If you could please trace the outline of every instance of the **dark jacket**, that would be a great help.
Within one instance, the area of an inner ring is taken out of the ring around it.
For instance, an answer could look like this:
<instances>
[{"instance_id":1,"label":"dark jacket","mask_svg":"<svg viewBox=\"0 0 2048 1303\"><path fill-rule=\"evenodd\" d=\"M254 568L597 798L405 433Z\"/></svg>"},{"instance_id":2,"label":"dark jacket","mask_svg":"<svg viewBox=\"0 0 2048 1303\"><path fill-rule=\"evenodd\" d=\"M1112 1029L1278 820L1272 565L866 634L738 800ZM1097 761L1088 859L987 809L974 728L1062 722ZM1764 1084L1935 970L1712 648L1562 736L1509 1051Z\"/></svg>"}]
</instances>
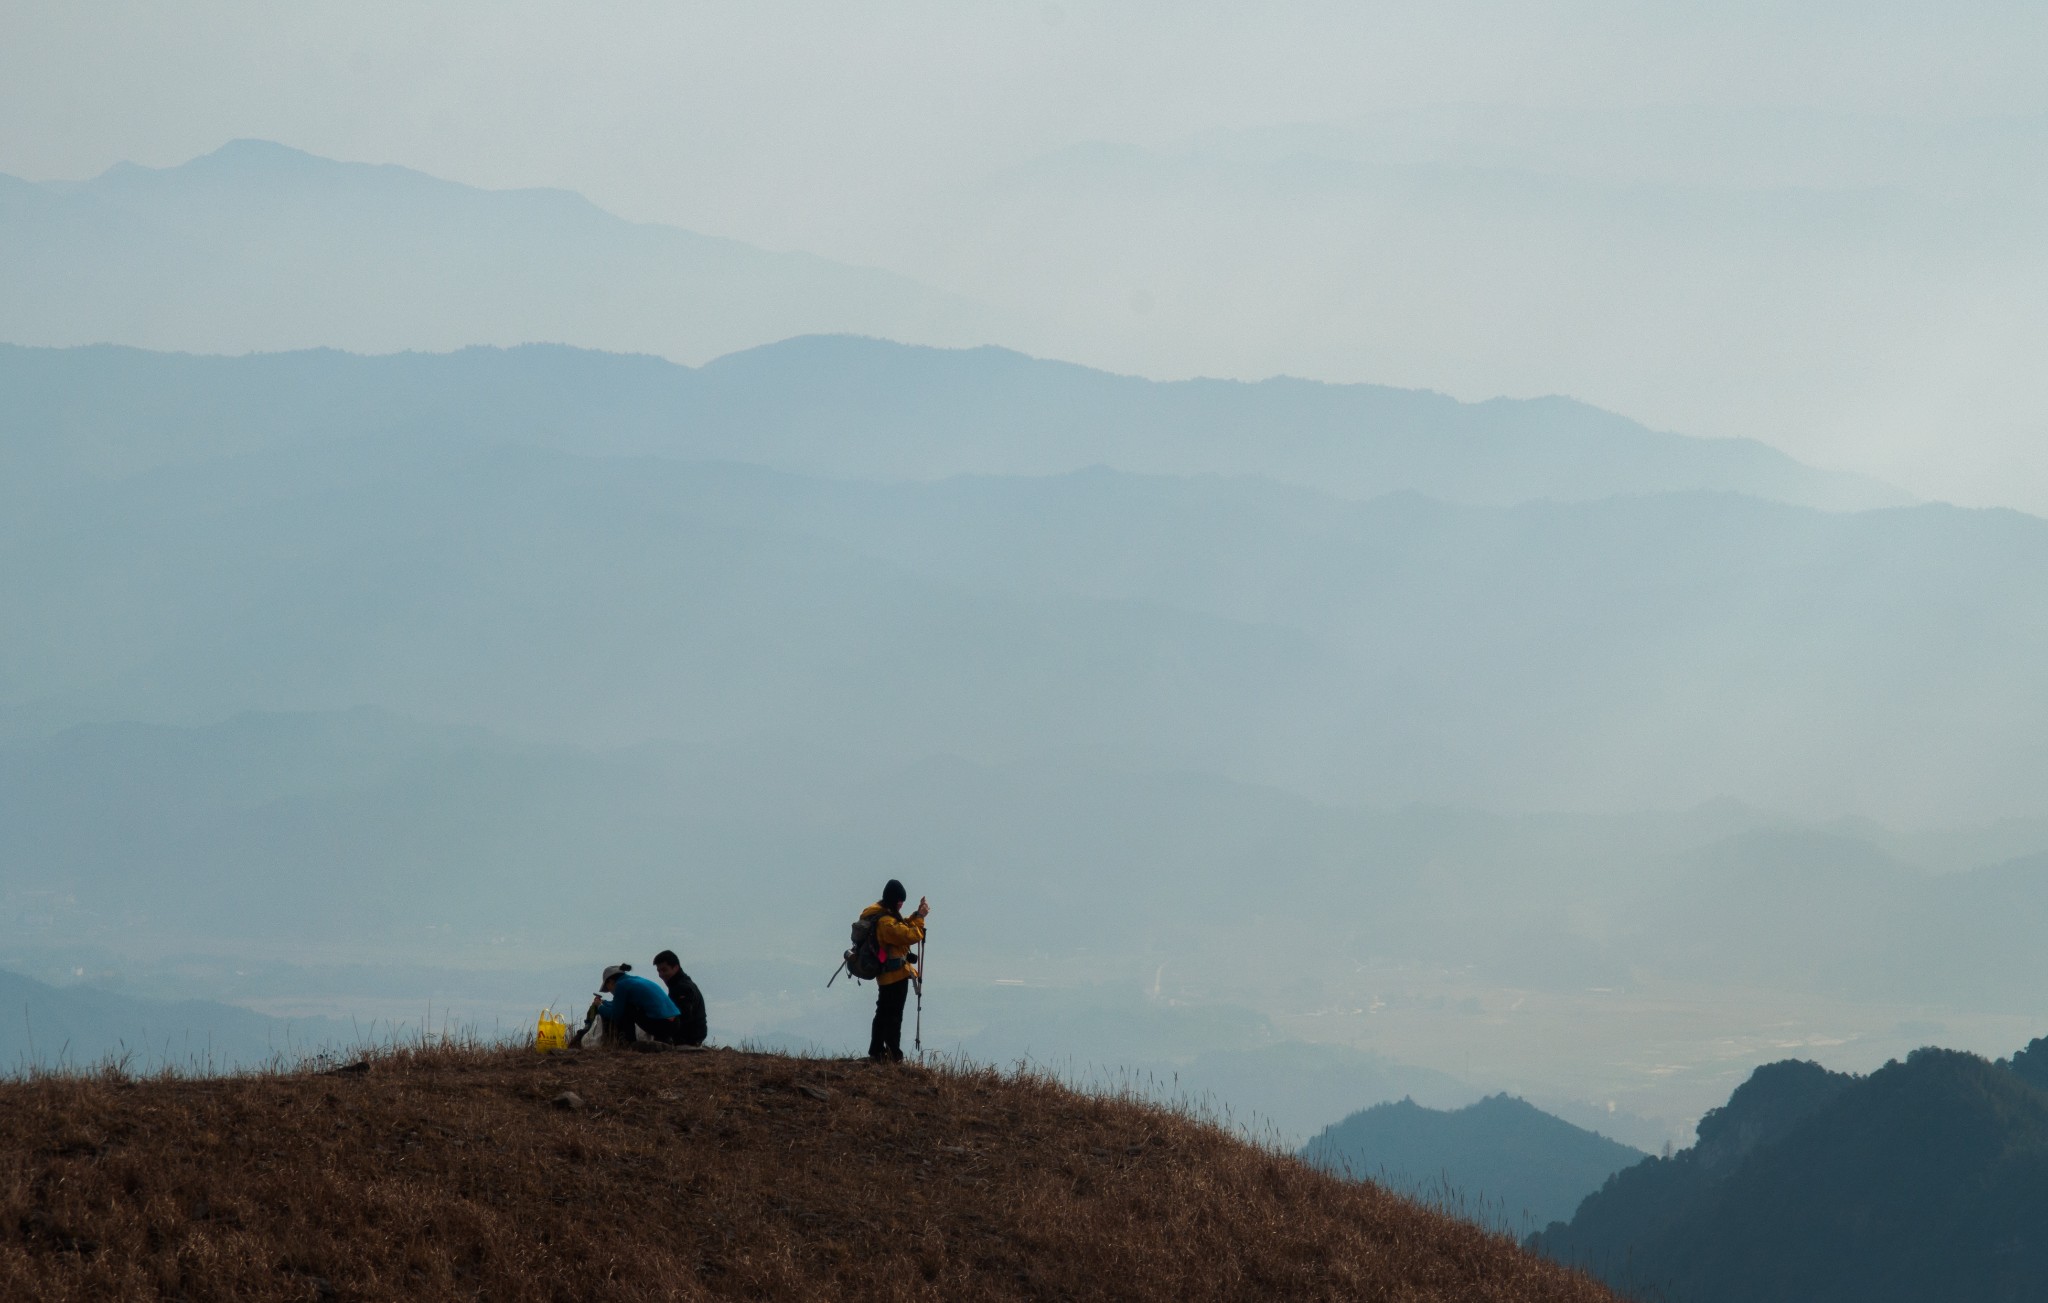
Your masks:
<instances>
[{"instance_id":1,"label":"dark jacket","mask_svg":"<svg viewBox=\"0 0 2048 1303\"><path fill-rule=\"evenodd\" d=\"M702 1045L708 1034L706 1007L701 991L687 973L679 969L675 977L667 981L667 991L671 1000L680 1012L682 1029L681 1044Z\"/></svg>"}]
</instances>

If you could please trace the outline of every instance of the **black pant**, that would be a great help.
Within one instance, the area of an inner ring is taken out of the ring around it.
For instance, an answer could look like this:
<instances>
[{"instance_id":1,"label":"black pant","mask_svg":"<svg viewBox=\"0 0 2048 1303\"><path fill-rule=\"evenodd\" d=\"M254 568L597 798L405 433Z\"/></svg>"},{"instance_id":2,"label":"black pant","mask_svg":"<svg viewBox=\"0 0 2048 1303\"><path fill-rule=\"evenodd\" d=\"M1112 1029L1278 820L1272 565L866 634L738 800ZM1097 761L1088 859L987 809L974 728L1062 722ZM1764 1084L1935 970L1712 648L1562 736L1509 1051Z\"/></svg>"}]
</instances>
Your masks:
<instances>
[{"instance_id":1,"label":"black pant","mask_svg":"<svg viewBox=\"0 0 2048 1303\"><path fill-rule=\"evenodd\" d=\"M877 1007L872 1026L869 1054L872 1058L887 1057L898 1060L903 1058L900 1043L905 1006L913 983L908 977L902 981L878 987Z\"/></svg>"},{"instance_id":2,"label":"black pant","mask_svg":"<svg viewBox=\"0 0 2048 1303\"><path fill-rule=\"evenodd\" d=\"M622 1043L632 1043L634 1028L644 1030L655 1041L671 1044L683 1044L683 1030L680 1017L655 1019L635 1014L628 1022L610 1024L618 1030Z\"/></svg>"}]
</instances>

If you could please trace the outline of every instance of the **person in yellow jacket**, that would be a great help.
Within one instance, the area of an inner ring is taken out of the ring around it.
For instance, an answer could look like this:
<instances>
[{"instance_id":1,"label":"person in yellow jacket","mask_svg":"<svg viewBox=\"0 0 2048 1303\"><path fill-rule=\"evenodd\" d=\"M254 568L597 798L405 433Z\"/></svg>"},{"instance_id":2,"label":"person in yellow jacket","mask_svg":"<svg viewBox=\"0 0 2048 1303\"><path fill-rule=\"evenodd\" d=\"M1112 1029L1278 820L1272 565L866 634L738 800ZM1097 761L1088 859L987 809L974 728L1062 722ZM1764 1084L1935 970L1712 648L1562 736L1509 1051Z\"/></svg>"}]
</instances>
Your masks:
<instances>
[{"instance_id":1,"label":"person in yellow jacket","mask_svg":"<svg viewBox=\"0 0 2048 1303\"><path fill-rule=\"evenodd\" d=\"M874 916L876 940L881 952L881 972L877 978L878 1000L871 1032L869 1059L876 1062L901 1062L904 1056L899 1045L906 1000L918 975L915 965L917 958L910 948L923 942L929 903L922 897L918 907L907 919L900 911L908 896L901 882L891 878L886 885L880 902L861 911L863 920Z\"/></svg>"}]
</instances>

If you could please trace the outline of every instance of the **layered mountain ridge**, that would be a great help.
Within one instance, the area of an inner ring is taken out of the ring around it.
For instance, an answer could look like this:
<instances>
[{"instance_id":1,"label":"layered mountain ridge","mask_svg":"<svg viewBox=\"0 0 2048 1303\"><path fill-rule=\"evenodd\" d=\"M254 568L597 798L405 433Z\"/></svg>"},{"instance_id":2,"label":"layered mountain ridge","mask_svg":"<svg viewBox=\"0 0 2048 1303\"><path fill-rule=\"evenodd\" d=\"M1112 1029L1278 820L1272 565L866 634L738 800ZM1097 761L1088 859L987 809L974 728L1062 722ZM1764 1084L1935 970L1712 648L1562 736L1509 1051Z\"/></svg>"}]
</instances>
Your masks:
<instances>
[{"instance_id":1,"label":"layered mountain ridge","mask_svg":"<svg viewBox=\"0 0 2048 1303\"><path fill-rule=\"evenodd\" d=\"M157 169L124 164L86 182L0 183L0 338L31 344L120 343L152 348L229 353L324 346L376 352L559 340L591 347L652 351L692 361L806 332L847 331L937 342L971 342L999 328L997 314L897 275L675 228L627 222L563 190L485 191L399 167L334 161L266 141L240 140L179 166Z\"/></svg>"},{"instance_id":2,"label":"layered mountain ridge","mask_svg":"<svg viewBox=\"0 0 2048 1303\"><path fill-rule=\"evenodd\" d=\"M828 478L918 481L961 475L1047 476L1098 466L1140 474L1250 476L1355 500L1408 490L1451 502L1498 505L1541 499L1583 501L1620 494L1722 491L1831 510L1906 505L1907 495L1869 479L1810 468L1759 443L1668 435L1569 399L1460 401L1422 391L1292 380L1156 382L1032 358L1000 348L934 349L852 337L803 337L733 355L692 370L653 358L545 346L372 357L315 352L210 358L166 357L104 347L57 351L0 347L0 372L15 396L5 419L34 440L2 451L50 474L118 473L186 460L384 435L513 440L580 454L727 461Z\"/></svg>"}]
</instances>

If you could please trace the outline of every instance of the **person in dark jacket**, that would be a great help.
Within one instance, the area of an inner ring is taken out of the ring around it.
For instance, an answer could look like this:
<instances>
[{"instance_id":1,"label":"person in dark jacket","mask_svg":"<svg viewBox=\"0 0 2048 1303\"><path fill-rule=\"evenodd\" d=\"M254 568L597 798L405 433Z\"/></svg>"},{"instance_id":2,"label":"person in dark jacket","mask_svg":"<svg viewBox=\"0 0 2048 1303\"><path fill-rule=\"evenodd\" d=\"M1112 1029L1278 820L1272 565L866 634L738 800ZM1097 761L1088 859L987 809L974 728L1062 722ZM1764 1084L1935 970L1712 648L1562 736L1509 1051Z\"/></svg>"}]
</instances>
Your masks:
<instances>
[{"instance_id":1,"label":"person in dark jacket","mask_svg":"<svg viewBox=\"0 0 2048 1303\"><path fill-rule=\"evenodd\" d=\"M862 911L862 918L876 917L876 940L881 952L881 971L877 979L878 1003L871 1029L869 1059L878 1062L901 1062L904 1057L900 1047L901 1029L907 997L919 975L911 947L924 941L928 902L922 898L917 909L906 919L900 910L908 895L901 882L891 878L885 886L881 901Z\"/></svg>"},{"instance_id":2,"label":"person in dark jacket","mask_svg":"<svg viewBox=\"0 0 2048 1303\"><path fill-rule=\"evenodd\" d=\"M671 1001L679 1011L682 1045L702 1046L708 1032L705 1002L699 988L681 967L674 950L665 950L654 956L653 963L657 974L662 980Z\"/></svg>"},{"instance_id":3,"label":"person in dark jacket","mask_svg":"<svg viewBox=\"0 0 2048 1303\"><path fill-rule=\"evenodd\" d=\"M679 1011L662 986L649 979L632 974L630 964L607 966L603 973L602 991L612 997L598 1012L606 1021L607 1043L623 1045L632 1043L636 1029L645 1030L652 1039L671 1044L681 1043L683 1029Z\"/></svg>"}]
</instances>

